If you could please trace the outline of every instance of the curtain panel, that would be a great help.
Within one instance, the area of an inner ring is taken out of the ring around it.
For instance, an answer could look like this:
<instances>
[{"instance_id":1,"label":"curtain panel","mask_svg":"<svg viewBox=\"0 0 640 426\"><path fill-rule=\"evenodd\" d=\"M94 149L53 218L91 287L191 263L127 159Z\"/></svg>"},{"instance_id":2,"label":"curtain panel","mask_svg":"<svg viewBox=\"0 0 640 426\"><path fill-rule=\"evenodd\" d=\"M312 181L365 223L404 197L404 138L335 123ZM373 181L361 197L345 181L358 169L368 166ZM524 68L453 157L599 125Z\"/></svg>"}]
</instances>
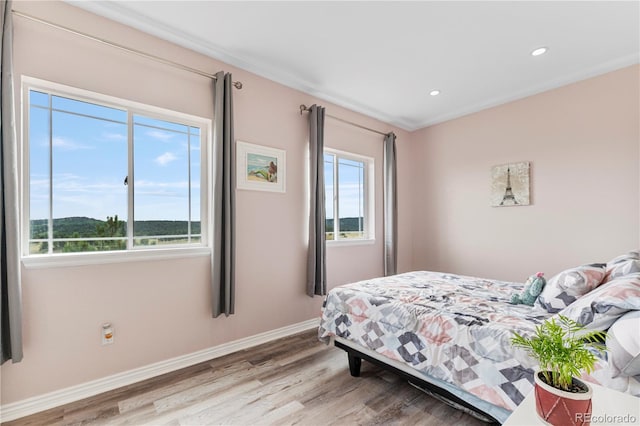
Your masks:
<instances>
[{"instance_id":1,"label":"curtain panel","mask_svg":"<svg viewBox=\"0 0 640 426\"><path fill-rule=\"evenodd\" d=\"M0 185L2 189L0 200L0 270L1 292L0 315L1 320L0 337L0 364L10 359L15 363L23 359L22 336L22 315L19 226L18 148L17 144L14 103L12 43L12 1L2 1L0 5L2 16L0 31L2 35L0 58L0 138Z\"/></svg>"},{"instance_id":2,"label":"curtain panel","mask_svg":"<svg viewBox=\"0 0 640 426\"><path fill-rule=\"evenodd\" d=\"M211 219L208 233L212 246L212 274L211 278L212 298L212 317L217 317L223 313L227 316L234 314L235 294L235 153L233 119L232 84L232 77L231 73L217 72L213 90L214 106L213 139L213 181L211 197L212 203L210 210Z\"/></svg>"},{"instance_id":3,"label":"curtain panel","mask_svg":"<svg viewBox=\"0 0 640 426\"><path fill-rule=\"evenodd\" d=\"M309 228L309 244L307 268L307 293L311 298L315 295L323 295L327 294L326 271L325 212L324 161L324 130L325 108L313 104L310 108L309 119L309 147L310 151L309 184L310 207Z\"/></svg>"},{"instance_id":4,"label":"curtain panel","mask_svg":"<svg viewBox=\"0 0 640 426\"><path fill-rule=\"evenodd\" d=\"M384 272L385 276L394 275L397 273L397 187L396 154L396 138L395 134L391 132L385 136L384 140L383 173L384 189L383 187L384 215Z\"/></svg>"}]
</instances>

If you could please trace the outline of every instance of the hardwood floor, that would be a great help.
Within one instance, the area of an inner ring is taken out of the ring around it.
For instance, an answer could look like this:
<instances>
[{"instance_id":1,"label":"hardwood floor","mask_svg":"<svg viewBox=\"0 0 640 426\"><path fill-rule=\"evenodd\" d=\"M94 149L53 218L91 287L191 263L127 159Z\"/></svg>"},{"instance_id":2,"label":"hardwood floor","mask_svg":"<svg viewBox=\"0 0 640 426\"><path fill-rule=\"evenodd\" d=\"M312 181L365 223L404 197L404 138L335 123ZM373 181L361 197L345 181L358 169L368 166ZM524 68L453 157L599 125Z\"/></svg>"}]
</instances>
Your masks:
<instances>
[{"instance_id":1,"label":"hardwood floor","mask_svg":"<svg viewBox=\"0 0 640 426\"><path fill-rule=\"evenodd\" d=\"M82 425L86 424L139 425L344 425L373 425L380 424L411 425L485 425L478 420L431 398L394 375L363 360L360 378L350 377L346 353L339 349L325 345L318 341L314 330L245 350L83 400L10 422L5 425Z\"/></svg>"}]
</instances>

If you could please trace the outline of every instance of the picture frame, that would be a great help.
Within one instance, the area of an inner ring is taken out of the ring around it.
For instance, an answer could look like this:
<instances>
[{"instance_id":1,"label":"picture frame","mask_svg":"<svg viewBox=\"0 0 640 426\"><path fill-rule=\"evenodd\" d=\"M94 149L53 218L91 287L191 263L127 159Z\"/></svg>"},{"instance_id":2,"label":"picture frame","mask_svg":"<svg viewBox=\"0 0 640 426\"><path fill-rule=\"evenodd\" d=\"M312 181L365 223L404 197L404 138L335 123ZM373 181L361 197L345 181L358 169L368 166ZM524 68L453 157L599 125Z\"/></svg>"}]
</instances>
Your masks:
<instances>
[{"instance_id":1,"label":"picture frame","mask_svg":"<svg viewBox=\"0 0 640 426\"><path fill-rule=\"evenodd\" d=\"M237 172L236 189L266 191L284 193L286 192L286 151L270 147L258 145L238 140L236 142L236 160Z\"/></svg>"},{"instance_id":2,"label":"picture frame","mask_svg":"<svg viewBox=\"0 0 640 426\"><path fill-rule=\"evenodd\" d=\"M494 207L519 206L525 206L530 205L530 162L525 161L500 165L491 167L491 199L490 204Z\"/></svg>"}]
</instances>

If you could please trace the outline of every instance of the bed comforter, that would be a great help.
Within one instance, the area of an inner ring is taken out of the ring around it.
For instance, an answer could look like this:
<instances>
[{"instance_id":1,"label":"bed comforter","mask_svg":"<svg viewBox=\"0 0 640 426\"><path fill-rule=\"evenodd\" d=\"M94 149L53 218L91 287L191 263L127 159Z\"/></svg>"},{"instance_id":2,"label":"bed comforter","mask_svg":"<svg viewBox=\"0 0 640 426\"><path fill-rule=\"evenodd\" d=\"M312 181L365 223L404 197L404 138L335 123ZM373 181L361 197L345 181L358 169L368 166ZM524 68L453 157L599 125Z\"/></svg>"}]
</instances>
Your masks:
<instances>
[{"instance_id":1,"label":"bed comforter","mask_svg":"<svg viewBox=\"0 0 640 426\"><path fill-rule=\"evenodd\" d=\"M514 348L510 342L514 331L527 336L532 334L536 326L553 315L543 310L523 305L513 305L509 303L512 294L522 291L524 284L506 282L434 272L416 271L389 277L372 279L335 288L327 296L323 307L319 332L320 340L328 342L333 334L377 352L386 357L403 363L418 371L451 384L492 404L512 411L533 388L533 370L536 366L523 350ZM600 379L594 381L602 384L607 361L602 360L595 373ZM617 388L625 386L618 382Z\"/></svg>"}]
</instances>

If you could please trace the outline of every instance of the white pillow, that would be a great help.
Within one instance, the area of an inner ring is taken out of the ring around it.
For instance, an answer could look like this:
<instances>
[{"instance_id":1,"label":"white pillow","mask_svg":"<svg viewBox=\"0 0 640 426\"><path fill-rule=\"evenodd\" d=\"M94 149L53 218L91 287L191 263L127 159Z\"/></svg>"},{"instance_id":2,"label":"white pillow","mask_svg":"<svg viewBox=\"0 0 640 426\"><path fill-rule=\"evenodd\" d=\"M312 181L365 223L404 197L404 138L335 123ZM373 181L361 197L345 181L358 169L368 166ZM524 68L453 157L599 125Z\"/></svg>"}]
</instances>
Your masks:
<instances>
[{"instance_id":1,"label":"white pillow","mask_svg":"<svg viewBox=\"0 0 640 426\"><path fill-rule=\"evenodd\" d=\"M608 359L611 365L613 372L613 377L624 376L633 376L640 375L640 311L632 311L619 318L610 328L607 333L606 344L608 351Z\"/></svg>"}]
</instances>

